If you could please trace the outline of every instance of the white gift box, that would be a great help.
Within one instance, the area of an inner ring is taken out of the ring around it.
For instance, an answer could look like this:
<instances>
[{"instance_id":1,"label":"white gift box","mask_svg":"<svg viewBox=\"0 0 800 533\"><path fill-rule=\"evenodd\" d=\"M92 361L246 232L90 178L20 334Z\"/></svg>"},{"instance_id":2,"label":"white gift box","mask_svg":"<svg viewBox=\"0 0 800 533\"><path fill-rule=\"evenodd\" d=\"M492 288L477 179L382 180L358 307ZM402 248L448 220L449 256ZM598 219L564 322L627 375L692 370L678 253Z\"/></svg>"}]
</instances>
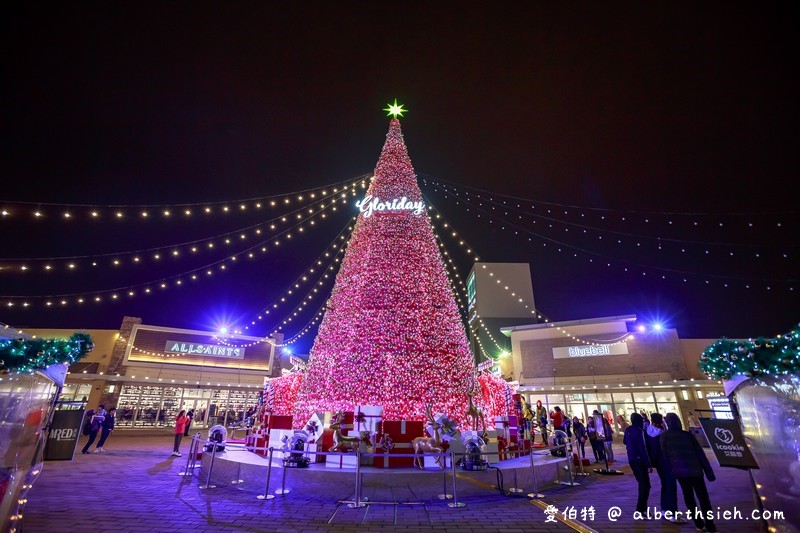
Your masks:
<instances>
[{"instance_id":1,"label":"white gift box","mask_svg":"<svg viewBox=\"0 0 800 533\"><path fill-rule=\"evenodd\" d=\"M368 431L372 435L380 432L379 426L382 421L382 414L383 408L380 406L356 406L354 413L355 413L355 428L356 432Z\"/></svg>"}]
</instances>

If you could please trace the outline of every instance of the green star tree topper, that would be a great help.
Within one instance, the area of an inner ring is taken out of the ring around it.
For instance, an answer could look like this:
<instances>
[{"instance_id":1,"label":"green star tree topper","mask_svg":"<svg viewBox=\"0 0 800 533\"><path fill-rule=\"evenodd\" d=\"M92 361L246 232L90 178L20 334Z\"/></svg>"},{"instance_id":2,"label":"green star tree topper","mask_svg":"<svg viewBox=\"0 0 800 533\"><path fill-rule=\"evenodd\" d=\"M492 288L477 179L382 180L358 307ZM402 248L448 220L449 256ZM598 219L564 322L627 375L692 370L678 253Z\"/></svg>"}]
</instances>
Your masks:
<instances>
[{"instance_id":1,"label":"green star tree topper","mask_svg":"<svg viewBox=\"0 0 800 533\"><path fill-rule=\"evenodd\" d=\"M406 109L404 109L404 104L398 104L396 97L393 103L389 103L387 108L383 111L387 111L388 115L394 118L403 117L403 113L409 111Z\"/></svg>"}]
</instances>

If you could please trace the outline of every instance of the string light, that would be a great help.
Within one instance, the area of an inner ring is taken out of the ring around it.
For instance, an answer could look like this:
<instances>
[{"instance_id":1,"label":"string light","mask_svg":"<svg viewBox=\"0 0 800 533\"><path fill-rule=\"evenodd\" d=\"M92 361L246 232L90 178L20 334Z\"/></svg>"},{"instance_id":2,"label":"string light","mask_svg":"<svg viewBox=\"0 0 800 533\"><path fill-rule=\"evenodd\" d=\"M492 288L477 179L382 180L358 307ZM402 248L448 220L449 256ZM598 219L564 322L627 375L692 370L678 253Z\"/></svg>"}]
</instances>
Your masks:
<instances>
[{"instance_id":1,"label":"string light","mask_svg":"<svg viewBox=\"0 0 800 533\"><path fill-rule=\"evenodd\" d=\"M112 257L111 266L121 266L123 263L122 256L131 256L130 261L134 263L140 263L143 257L151 257L155 260L159 260L162 256L161 252L170 251L173 257L180 257L183 250L186 256L197 253L204 246L210 249L214 249L214 241L222 241L229 246L233 241L230 237L238 235L240 242L250 237L259 237L265 229L276 230L276 222L287 221L286 216L282 215L271 219L223 233L200 239L129 251L122 251L99 254L49 257L27 257L7 258L2 260L9 263L28 262L38 262L70 261L65 264L67 270L75 270L79 265L81 260L95 263L102 258ZM286 214L299 216L298 220L307 221L310 226L315 226L314 217L324 214L325 210L332 208L343 200L334 198L332 194L324 197L315 206L298 208ZM359 185L361 181L347 186L354 192ZM20 265L20 270L24 271L29 270L29 265ZM304 227L295 225L300 233L304 232ZM53 265L45 265L45 270L53 269ZM302 216L305 210L309 216Z\"/></svg>"},{"instance_id":2,"label":"string light","mask_svg":"<svg viewBox=\"0 0 800 533\"><path fill-rule=\"evenodd\" d=\"M208 264L177 274L152 281L108 289L75 293L34 296L6 295L0 296L0 300L7 300L6 305L12 307L14 302L22 299L31 300L45 300L43 303L44 307L52 306L51 299L63 299L84 298L90 295L94 296L94 302L99 303L104 301L101 295L110 295L111 302L118 298L117 293L143 288L148 295L152 286L157 286L163 289L182 285L183 279L188 277L193 280L199 279L196 275L204 271L207 276L212 276L215 272L224 271L230 266L236 263L236 258L242 256L250 258L248 252L258 250L263 254L267 253L269 249L266 245L271 241L276 245L281 243L278 239L288 234L308 219L304 219L268 239L240 251ZM21 305L27 308L31 302L25 301Z\"/></svg>"},{"instance_id":3,"label":"string light","mask_svg":"<svg viewBox=\"0 0 800 533\"><path fill-rule=\"evenodd\" d=\"M554 328L561 333L577 342L589 345L607 344L612 345L626 342L631 335L629 332L621 338L609 341L590 339L575 335L566 328L554 323L545 315L540 311L531 305L526 304L523 299L508 291L511 291L494 272L488 270L489 276L493 278L497 284L502 286L503 290L507 292L510 298L530 312L532 316ZM445 220L438 209L432 208L435 217L430 220L441 220L442 227L448 227L452 229L452 225ZM459 242L461 247L468 251L467 253L473 254L475 250L466 243L462 238ZM481 265L485 270L487 266L485 263ZM431 206L430 200L426 198L427 203Z\"/></svg>"},{"instance_id":4,"label":"string light","mask_svg":"<svg viewBox=\"0 0 800 533\"><path fill-rule=\"evenodd\" d=\"M472 206L469 212L476 212L477 218L481 218L480 213L500 222L502 230L513 231L515 235L525 234L530 235L527 241L531 241L535 238L541 241L543 247L547 248L549 243L559 254L571 250L575 258L586 256L587 262L595 264L603 264L608 267L618 263L622 265L622 270L629 273L634 269L640 269L641 276L646 276L649 271L655 271L655 276L664 280L670 279L681 281L685 284L691 278L696 279L700 277L705 285L715 285L724 288L735 286L734 282L745 289L754 288L759 281L758 287L770 291L776 283L788 284L788 292L794 292L797 284L800 280L792 278L757 278L719 274L711 274L653 265L645 265L619 257L611 256L559 240L531 230L511 221L505 220L490 212L467 202L463 202ZM783 257L788 258L789 254L784 253Z\"/></svg>"},{"instance_id":5,"label":"string light","mask_svg":"<svg viewBox=\"0 0 800 533\"><path fill-rule=\"evenodd\" d=\"M75 219L78 212L87 212L90 219L100 219L108 211L110 216L117 220L133 220L138 217L126 216L126 213L139 213L140 218L144 219L149 217L151 211L161 213L164 218L169 218L175 210L188 217L192 215L195 209L201 209L205 214L237 212L246 212L249 206L258 211L265 205L276 206L278 200L283 199L285 204L289 204L292 198L299 202L315 199L322 190L322 195L332 185L327 185L322 187L311 188L298 191L244 199L191 203L169 204L137 204L117 205L50 203L19 201L3 201L8 207L2 210L2 217L9 217L16 214L23 214L27 206L36 206L31 213L37 219L47 219L46 208L52 212L60 211L63 219ZM350 186L355 182L365 183L369 178L368 174L334 183L334 191ZM240 210L231 210L227 204L240 204ZM20 207L12 210L11 206Z\"/></svg>"}]
</instances>

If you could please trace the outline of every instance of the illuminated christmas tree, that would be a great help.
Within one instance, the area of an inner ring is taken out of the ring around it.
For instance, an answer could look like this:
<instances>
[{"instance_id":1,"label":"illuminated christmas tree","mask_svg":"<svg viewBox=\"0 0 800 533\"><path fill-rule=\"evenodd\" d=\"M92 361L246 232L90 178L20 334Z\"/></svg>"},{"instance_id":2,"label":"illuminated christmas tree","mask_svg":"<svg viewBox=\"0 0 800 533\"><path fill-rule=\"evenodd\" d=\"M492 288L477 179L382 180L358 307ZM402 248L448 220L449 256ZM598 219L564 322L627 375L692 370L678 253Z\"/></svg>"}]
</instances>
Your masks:
<instances>
[{"instance_id":1,"label":"illuminated christmas tree","mask_svg":"<svg viewBox=\"0 0 800 533\"><path fill-rule=\"evenodd\" d=\"M355 405L377 405L382 407L385 420L422 420L426 403L432 403L434 412L442 412L462 422L467 403L466 393L473 380L473 359L446 272L396 115L402 112L398 105L389 111L396 116L391 120L387 138L365 197L358 202L360 212L310 355L308 367L298 396L296 421L301 424L315 411L353 410Z\"/></svg>"}]
</instances>

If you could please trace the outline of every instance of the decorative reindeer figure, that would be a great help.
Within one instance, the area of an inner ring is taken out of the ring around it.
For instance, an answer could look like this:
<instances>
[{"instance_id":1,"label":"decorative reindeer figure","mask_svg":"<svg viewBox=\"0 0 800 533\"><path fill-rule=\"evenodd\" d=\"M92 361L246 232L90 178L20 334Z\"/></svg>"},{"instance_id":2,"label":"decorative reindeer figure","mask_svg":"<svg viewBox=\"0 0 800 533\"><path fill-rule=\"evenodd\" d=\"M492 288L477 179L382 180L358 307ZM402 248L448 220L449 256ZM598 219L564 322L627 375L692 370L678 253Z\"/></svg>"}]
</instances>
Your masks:
<instances>
[{"instance_id":1,"label":"decorative reindeer figure","mask_svg":"<svg viewBox=\"0 0 800 533\"><path fill-rule=\"evenodd\" d=\"M467 392L469 404L468 410L466 412L467 417L471 419L472 421L473 430L478 431L479 429L478 421L480 420L481 431L485 434L486 432L486 428L484 416L482 410L474 404L473 397L476 393L476 388L474 383L472 389Z\"/></svg>"},{"instance_id":2,"label":"decorative reindeer figure","mask_svg":"<svg viewBox=\"0 0 800 533\"><path fill-rule=\"evenodd\" d=\"M333 438L334 444L328 451L332 452L337 451L341 451L345 452L350 451L357 451L359 448L359 444L362 440L360 436L346 436L342 434L340 429L344 416L344 412L341 411L336 413L330 425L330 428L335 430Z\"/></svg>"},{"instance_id":3,"label":"decorative reindeer figure","mask_svg":"<svg viewBox=\"0 0 800 533\"><path fill-rule=\"evenodd\" d=\"M415 457L413 462L415 466L419 466L420 469L424 469L424 458L419 454L426 453L435 453L439 454L443 453L441 438L439 430L443 427L437 422L431 412L431 405L426 403L425 411L433 433L433 437L418 437L412 440ZM445 461L442 461L442 455L436 457L436 462L443 470L445 467Z\"/></svg>"}]
</instances>

